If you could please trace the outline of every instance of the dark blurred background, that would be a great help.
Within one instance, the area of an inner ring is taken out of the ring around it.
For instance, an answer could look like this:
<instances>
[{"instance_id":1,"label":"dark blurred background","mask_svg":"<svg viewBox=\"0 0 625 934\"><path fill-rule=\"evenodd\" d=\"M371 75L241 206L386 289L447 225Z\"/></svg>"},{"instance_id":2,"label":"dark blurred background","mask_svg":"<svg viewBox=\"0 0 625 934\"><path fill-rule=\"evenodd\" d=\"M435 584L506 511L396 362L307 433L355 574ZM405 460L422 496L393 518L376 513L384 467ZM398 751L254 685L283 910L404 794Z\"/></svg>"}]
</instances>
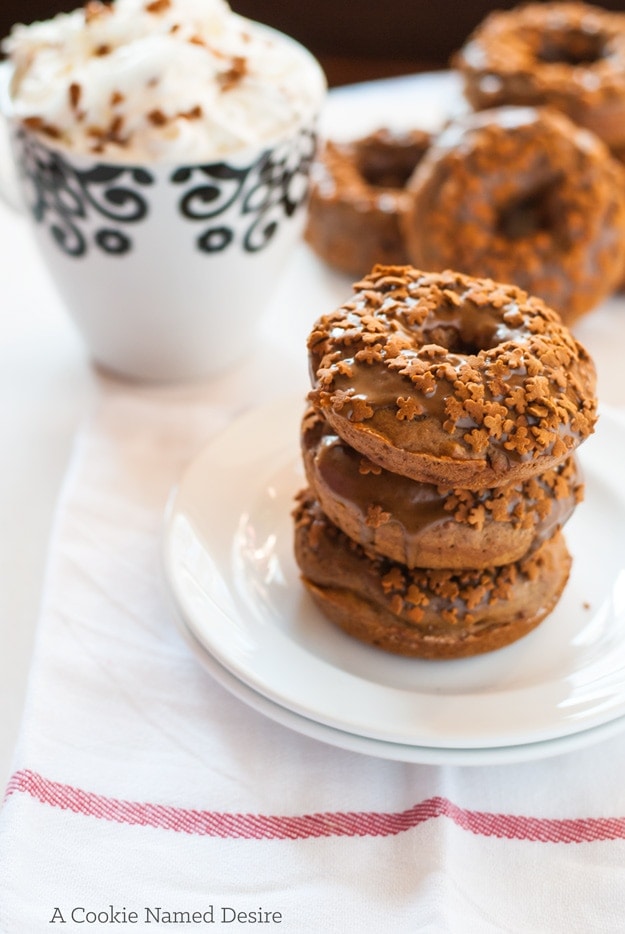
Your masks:
<instances>
[{"instance_id":1,"label":"dark blurred background","mask_svg":"<svg viewBox=\"0 0 625 934\"><path fill-rule=\"evenodd\" d=\"M488 2L484 0L302 0L231 0L231 6L236 12L280 29L301 41L321 60L331 86L423 70L446 68L452 52L459 47L472 29L492 9L513 8L518 2ZM74 0L0 0L0 36L6 35L14 22L26 22L49 17L60 11L68 11L80 5ZM625 10L625 0L603 0L599 5L607 9Z\"/></svg>"}]
</instances>

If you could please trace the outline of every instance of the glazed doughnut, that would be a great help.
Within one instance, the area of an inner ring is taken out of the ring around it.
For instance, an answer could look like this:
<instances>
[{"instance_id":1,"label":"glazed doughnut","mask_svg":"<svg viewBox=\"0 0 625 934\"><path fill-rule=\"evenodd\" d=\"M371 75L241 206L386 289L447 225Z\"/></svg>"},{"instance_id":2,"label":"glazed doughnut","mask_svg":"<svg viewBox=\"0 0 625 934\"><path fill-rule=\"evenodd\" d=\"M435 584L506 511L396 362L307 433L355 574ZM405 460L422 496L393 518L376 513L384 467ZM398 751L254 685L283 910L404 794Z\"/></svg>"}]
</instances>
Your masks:
<instances>
[{"instance_id":1,"label":"glazed doughnut","mask_svg":"<svg viewBox=\"0 0 625 934\"><path fill-rule=\"evenodd\" d=\"M309 487L328 519L364 548L410 567L435 568L486 568L516 562L564 525L582 498L581 478L574 455L551 470L518 484L477 491L454 490L392 474L367 459L344 442L318 413L310 408L303 418L301 438L303 461Z\"/></svg>"},{"instance_id":2,"label":"glazed doughnut","mask_svg":"<svg viewBox=\"0 0 625 934\"><path fill-rule=\"evenodd\" d=\"M350 635L362 641L400 655L438 659L465 657L497 649L515 641L537 626L555 606L569 576L571 561L562 533L558 532L521 561L498 568L465 571L409 569L386 558L371 556L330 522L306 490L300 497L295 510L295 554L304 584L320 609L327 617Z\"/></svg>"},{"instance_id":3,"label":"glazed doughnut","mask_svg":"<svg viewBox=\"0 0 625 934\"><path fill-rule=\"evenodd\" d=\"M430 134L419 129L402 133L383 128L367 136L348 143L327 142L313 165L306 237L307 241L320 258L333 267L352 276L360 276L375 263L405 263L406 257L399 221L405 195L404 186L430 144Z\"/></svg>"},{"instance_id":4,"label":"glazed doughnut","mask_svg":"<svg viewBox=\"0 0 625 934\"><path fill-rule=\"evenodd\" d=\"M442 486L475 490L518 482L557 466L593 431L596 419L595 372L590 356L550 308L518 288L452 272L424 273L413 267L377 267L354 287L354 297L317 321L307 339L312 388L308 398L348 444L388 471Z\"/></svg>"},{"instance_id":5,"label":"glazed doughnut","mask_svg":"<svg viewBox=\"0 0 625 934\"><path fill-rule=\"evenodd\" d=\"M625 15L582 3L549 2L528 4L509 11L494 11L477 27L451 62L463 75L465 96L471 105L478 110L509 104L538 106L549 105L565 113L576 123L593 131L611 148L618 150L625 146Z\"/></svg>"},{"instance_id":6,"label":"glazed doughnut","mask_svg":"<svg viewBox=\"0 0 625 934\"><path fill-rule=\"evenodd\" d=\"M569 324L601 302L615 289L625 267L625 170L597 137L571 123L565 115L544 109L503 107L462 117L445 128L422 161L408 184L411 200L402 219L409 261L418 267L434 270L453 268L469 274L513 283L533 295L539 296Z\"/></svg>"}]
</instances>

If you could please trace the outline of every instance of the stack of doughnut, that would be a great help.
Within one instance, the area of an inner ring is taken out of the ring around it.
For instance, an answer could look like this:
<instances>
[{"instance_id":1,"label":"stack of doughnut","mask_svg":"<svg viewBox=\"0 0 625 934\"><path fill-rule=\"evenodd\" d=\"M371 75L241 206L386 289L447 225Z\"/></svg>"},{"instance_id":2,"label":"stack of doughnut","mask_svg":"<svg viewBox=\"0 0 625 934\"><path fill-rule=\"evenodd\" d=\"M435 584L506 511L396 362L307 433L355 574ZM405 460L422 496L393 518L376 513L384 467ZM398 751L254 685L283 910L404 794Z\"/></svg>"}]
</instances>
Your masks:
<instances>
[{"instance_id":1,"label":"stack of doughnut","mask_svg":"<svg viewBox=\"0 0 625 934\"><path fill-rule=\"evenodd\" d=\"M457 269L467 274L510 283L544 299L569 326L593 309L623 284L625 270L625 16L579 2L545 2L489 14L452 60L463 81L468 112L450 119L439 134L422 134L415 146L405 146L410 133L401 135L382 129L363 139L339 145L327 142L313 176L307 240L323 260L354 277L364 274L375 263L407 263L429 270ZM396 157L402 169L387 176L381 185L367 155L376 139L384 139L386 162ZM408 147L412 153L412 170L404 157Z\"/></svg>"},{"instance_id":2,"label":"stack of doughnut","mask_svg":"<svg viewBox=\"0 0 625 934\"><path fill-rule=\"evenodd\" d=\"M401 655L437 659L459 658L498 649L524 636L553 610L568 579L571 561L562 530L584 492L574 451L593 432L596 418L595 371L590 357L553 310L517 287L453 272L425 273L411 266L377 266L356 285L349 301L317 320L307 340L312 388L302 422L301 443L307 486L298 496L295 511L295 554L303 582L322 612L346 632L361 641Z\"/></svg>"}]
</instances>

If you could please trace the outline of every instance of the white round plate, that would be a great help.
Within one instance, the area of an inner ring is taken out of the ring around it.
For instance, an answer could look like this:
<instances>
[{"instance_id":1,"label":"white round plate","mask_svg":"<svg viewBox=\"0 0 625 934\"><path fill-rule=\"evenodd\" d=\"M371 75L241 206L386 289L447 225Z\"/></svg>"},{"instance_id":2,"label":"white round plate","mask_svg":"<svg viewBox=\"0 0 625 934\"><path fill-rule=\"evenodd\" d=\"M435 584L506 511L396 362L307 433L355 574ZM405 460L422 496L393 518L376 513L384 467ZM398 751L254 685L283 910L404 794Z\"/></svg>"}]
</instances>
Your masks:
<instances>
[{"instance_id":1,"label":"white round plate","mask_svg":"<svg viewBox=\"0 0 625 934\"><path fill-rule=\"evenodd\" d=\"M198 660L214 679L233 695L253 709L270 719L305 736L345 750L384 759L428 765L482 766L499 765L538 760L567 753L610 738L625 729L625 716L600 726L543 742L474 749L428 747L381 741L339 730L302 716L277 704L255 691L218 663L214 657L195 637L183 619L179 616L182 634Z\"/></svg>"},{"instance_id":2,"label":"white round plate","mask_svg":"<svg viewBox=\"0 0 625 934\"><path fill-rule=\"evenodd\" d=\"M435 749L488 749L543 742L587 731L625 716L625 499L620 482L620 466L625 459L625 426L614 413L603 410L596 433L579 451L586 482L586 497L565 529L573 560L572 576L555 611L535 631L507 648L475 658L440 662L404 659L357 642L324 618L304 591L292 553L292 512L294 494L304 483L299 451L299 429L305 401L292 399L246 413L200 453L183 476L169 503L164 532L165 574L176 605L193 637L234 677L278 706L330 728L372 740Z\"/></svg>"},{"instance_id":3,"label":"white round plate","mask_svg":"<svg viewBox=\"0 0 625 934\"><path fill-rule=\"evenodd\" d=\"M433 132L439 131L449 119L467 111L468 107L462 95L461 80L456 72L445 70L358 83L332 89L320 123L320 130L322 135L333 140L352 140L384 126L399 131L409 130L417 127Z\"/></svg>"}]
</instances>

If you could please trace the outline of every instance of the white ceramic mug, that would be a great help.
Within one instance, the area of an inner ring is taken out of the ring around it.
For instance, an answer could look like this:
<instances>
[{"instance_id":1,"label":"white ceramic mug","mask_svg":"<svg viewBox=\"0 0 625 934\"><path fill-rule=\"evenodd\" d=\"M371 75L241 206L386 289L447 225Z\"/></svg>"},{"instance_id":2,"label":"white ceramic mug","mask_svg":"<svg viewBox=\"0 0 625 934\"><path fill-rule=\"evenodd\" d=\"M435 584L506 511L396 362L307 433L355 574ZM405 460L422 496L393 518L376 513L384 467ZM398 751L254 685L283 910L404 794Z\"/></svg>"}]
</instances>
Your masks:
<instances>
[{"instance_id":1,"label":"white ceramic mug","mask_svg":"<svg viewBox=\"0 0 625 934\"><path fill-rule=\"evenodd\" d=\"M160 381L188 380L214 375L242 357L253 346L259 323L290 252L301 236L305 218L310 165L316 148L316 111L292 129L290 136L201 165L110 165L94 157L67 152L13 119L6 113L23 202L32 219L36 240L62 298L94 361L111 372L132 379Z\"/></svg>"}]
</instances>

